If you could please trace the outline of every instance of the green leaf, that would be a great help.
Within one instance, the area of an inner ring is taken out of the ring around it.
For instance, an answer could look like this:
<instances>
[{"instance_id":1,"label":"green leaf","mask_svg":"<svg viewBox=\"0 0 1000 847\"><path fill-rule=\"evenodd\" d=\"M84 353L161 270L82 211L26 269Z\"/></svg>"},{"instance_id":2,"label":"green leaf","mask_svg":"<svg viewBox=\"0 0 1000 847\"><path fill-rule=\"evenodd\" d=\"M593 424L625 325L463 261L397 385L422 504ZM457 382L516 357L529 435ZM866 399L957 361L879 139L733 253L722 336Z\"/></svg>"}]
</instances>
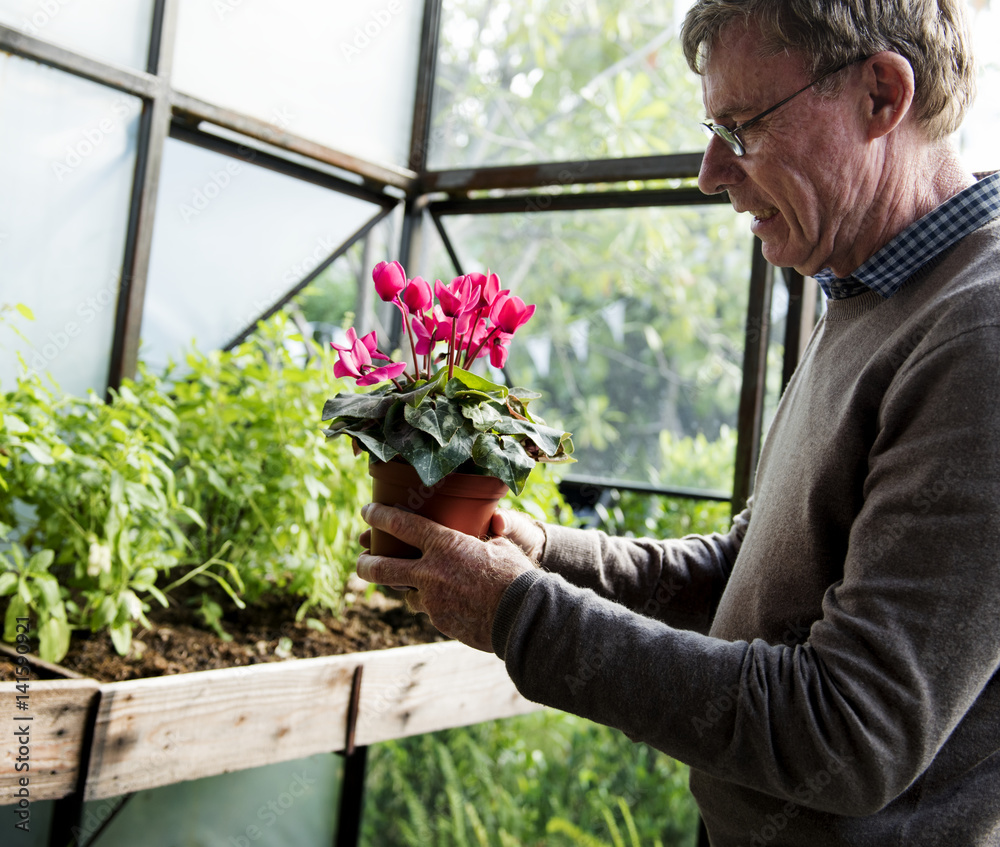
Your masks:
<instances>
[{"instance_id":1,"label":"green leaf","mask_svg":"<svg viewBox=\"0 0 1000 847\"><path fill-rule=\"evenodd\" d=\"M55 460L47 449L42 445L32 442L24 442L23 445L26 450L37 463L43 465L51 465L55 464Z\"/></svg>"},{"instance_id":2,"label":"green leaf","mask_svg":"<svg viewBox=\"0 0 1000 847\"><path fill-rule=\"evenodd\" d=\"M302 477L302 481L310 497L316 499L321 498L330 498L331 494L330 490L327 486L311 475L306 474Z\"/></svg>"},{"instance_id":3,"label":"green leaf","mask_svg":"<svg viewBox=\"0 0 1000 847\"><path fill-rule=\"evenodd\" d=\"M64 618L50 617L39 627L39 655L43 660L51 662L59 662L64 658L69 648L71 631L68 623Z\"/></svg>"},{"instance_id":4,"label":"green leaf","mask_svg":"<svg viewBox=\"0 0 1000 847\"><path fill-rule=\"evenodd\" d=\"M488 400L505 400L508 394L508 390L505 386L497 384L470 372L456 368L453 375L448 381L445 387L445 393L448 398L475 396Z\"/></svg>"},{"instance_id":5,"label":"green leaf","mask_svg":"<svg viewBox=\"0 0 1000 847\"><path fill-rule=\"evenodd\" d=\"M525 404L531 400L540 398L542 394L536 391L523 387L516 387L509 390L509 396L516 398Z\"/></svg>"},{"instance_id":6,"label":"green leaf","mask_svg":"<svg viewBox=\"0 0 1000 847\"><path fill-rule=\"evenodd\" d=\"M32 311L29 307L22 303L15 304L15 309L25 318L30 321L36 320Z\"/></svg>"},{"instance_id":7,"label":"green leaf","mask_svg":"<svg viewBox=\"0 0 1000 847\"><path fill-rule=\"evenodd\" d=\"M360 441L369 452L378 459L382 461L389 461L398 455L398 451L393 447L383 441L380 432L377 436L372 434L373 430L345 430L344 433L353 437Z\"/></svg>"},{"instance_id":8,"label":"green leaf","mask_svg":"<svg viewBox=\"0 0 1000 847\"><path fill-rule=\"evenodd\" d=\"M426 397L432 394L440 393L447 380L447 374L446 370L441 370L430 380L417 384L413 390L399 395L400 399L409 405L416 406L423 402Z\"/></svg>"},{"instance_id":9,"label":"green leaf","mask_svg":"<svg viewBox=\"0 0 1000 847\"><path fill-rule=\"evenodd\" d=\"M13 643L16 639L18 618L28 617L29 608L28 603L26 603L20 595L16 594L10 600L5 617L4 640Z\"/></svg>"},{"instance_id":10,"label":"green leaf","mask_svg":"<svg viewBox=\"0 0 1000 847\"><path fill-rule=\"evenodd\" d=\"M117 471L113 471L111 476L110 493L110 505L115 506L123 502L124 497L125 481L123 476Z\"/></svg>"},{"instance_id":11,"label":"green leaf","mask_svg":"<svg viewBox=\"0 0 1000 847\"><path fill-rule=\"evenodd\" d=\"M0 574L0 597L13 593L16 589L18 578L16 574L8 572L6 573Z\"/></svg>"},{"instance_id":12,"label":"green leaf","mask_svg":"<svg viewBox=\"0 0 1000 847\"><path fill-rule=\"evenodd\" d=\"M126 622L109 628L109 632L114 646L118 654L123 656L127 654L130 648L132 637L132 626L130 622Z\"/></svg>"},{"instance_id":13,"label":"green leaf","mask_svg":"<svg viewBox=\"0 0 1000 847\"><path fill-rule=\"evenodd\" d=\"M473 447L472 456L477 465L504 482L516 495L520 494L535 463L516 439L499 437L483 433L478 436Z\"/></svg>"},{"instance_id":14,"label":"green leaf","mask_svg":"<svg viewBox=\"0 0 1000 847\"><path fill-rule=\"evenodd\" d=\"M0 429L6 430L13 434L21 434L30 431L30 427L18 416L10 414L4 414L2 418L2 426Z\"/></svg>"},{"instance_id":15,"label":"green leaf","mask_svg":"<svg viewBox=\"0 0 1000 847\"><path fill-rule=\"evenodd\" d=\"M479 431L486 431L495 427L503 418L502 413L491 403L484 403L482 404L461 406L462 414L469 419L475 429Z\"/></svg>"},{"instance_id":16,"label":"green leaf","mask_svg":"<svg viewBox=\"0 0 1000 847\"><path fill-rule=\"evenodd\" d=\"M134 590L145 591L150 589L155 582L157 574L155 568L149 567L144 567L137 571L132 578L130 584Z\"/></svg>"},{"instance_id":17,"label":"green leaf","mask_svg":"<svg viewBox=\"0 0 1000 847\"><path fill-rule=\"evenodd\" d=\"M397 400L396 396L372 392L365 394L358 394L344 393L327 400L323 408L321 419L325 421L337 418L357 418L366 419L383 417Z\"/></svg>"},{"instance_id":18,"label":"green leaf","mask_svg":"<svg viewBox=\"0 0 1000 847\"><path fill-rule=\"evenodd\" d=\"M162 607L167 608L169 604L166 596L154 585L149 585L146 589L160 604Z\"/></svg>"},{"instance_id":19,"label":"green leaf","mask_svg":"<svg viewBox=\"0 0 1000 847\"><path fill-rule=\"evenodd\" d=\"M41 600L40 607L50 612L57 608L61 608L62 604L59 584L55 577L48 575L39 575L34 578L35 585Z\"/></svg>"},{"instance_id":20,"label":"green leaf","mask_svg":"<svg viewBox=\"0 0 1000 847\"><path fill-rule=\"evenodd\" d=\"M419 429L415 429L407 423L398 409L394 408L387 417L384 428L387 442L410 464L414 467L424 484L431 486L469 459L476 434L471 425L465 425L455 433L446 445L440 445L436 439Z\"/></svg>"},{"instance_id":21,"label":"green leaf","mask_svg":"<svg viewBox=\"0 0 1000 847\"><path fill-rule=\"evenodd\" d=\"M496 425L495 429L502 434L513 435L526 435L544 453L549 456L554 456L558 452L564 436L564 432L553 428L514 418L509 418Z\"/></svg>"},{"instance_id":22,"label":"green leaf","mask_svg":"<svg viewBox=\"0 0 1000 847\"><path fill-rule=\"evenodd\" d=\"M43 549L32 556L28 563L27 569L34 573L45 573L51 565L55 557L55 552L51 549Z\"/></svg>"},{"instance_id":23,"label":"green leaf","mask_svg":"<svg viewBox=\"0 0 1000 847\"><path fill-rule=\"evenodd\" d=\"M451 404L444 402L430 401L415 407L403 405L404 419L412 426L432 436L443 448L465 423L465 418L460 411Z\"/></svg>"}]
</instances>

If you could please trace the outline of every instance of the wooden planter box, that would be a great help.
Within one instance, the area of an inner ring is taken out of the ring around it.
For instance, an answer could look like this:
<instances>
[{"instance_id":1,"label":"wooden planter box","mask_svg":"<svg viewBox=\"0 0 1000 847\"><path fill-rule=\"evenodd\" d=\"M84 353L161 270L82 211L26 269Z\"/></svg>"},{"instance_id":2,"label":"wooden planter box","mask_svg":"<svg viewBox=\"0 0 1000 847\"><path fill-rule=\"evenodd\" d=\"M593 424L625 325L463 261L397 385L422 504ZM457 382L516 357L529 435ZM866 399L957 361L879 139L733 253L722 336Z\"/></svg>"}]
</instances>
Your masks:
<instances>
[{"instance_id":1,"label":"wooden planter box","mask_svg":"<svg viewBox=\"0 0 1000 847\"><path fill-rule=\"evenodd\" d=\"M96 800L193 779L346 749L350 733L357 746L527 713L541 707L520 696L497 657L451 641L382 650L102 684L90 679L30 681L28 710L17 709L15 682L0 682L0 719L7 728L30 723L30 771L15 771L18 746L9 728L3 732L8 741L0 747L0 805L17 803L20 777L29 776L30 802L63 798L81 790L84 800ZM87 762L85 778L81 779L80 762Z\"/></svg>"}]
</instances>

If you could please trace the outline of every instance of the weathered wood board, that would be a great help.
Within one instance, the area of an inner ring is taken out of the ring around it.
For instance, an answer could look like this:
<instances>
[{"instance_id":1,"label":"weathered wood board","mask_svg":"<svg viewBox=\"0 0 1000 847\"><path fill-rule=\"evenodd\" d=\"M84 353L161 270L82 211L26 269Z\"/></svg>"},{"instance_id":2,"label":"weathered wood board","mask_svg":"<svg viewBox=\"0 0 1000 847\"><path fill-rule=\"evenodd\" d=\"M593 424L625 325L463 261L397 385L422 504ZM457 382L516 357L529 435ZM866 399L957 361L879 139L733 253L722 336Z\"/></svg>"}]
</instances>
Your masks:
<instances>
[{"instance_id":1,"label":"weathered wood board","mask_svg":"<svg viewBox=\"0 0 1000 847\"><path fill-rule=\"evenodd\" d=\"M0 682L0 721L3 728L0 739L0 805L16 804L21 798L32 802L57 799L73 793L77 786L78 770L90 706L100 686L94 679L74 680L29 680L27 691L20 696L25 708L18 708L18 691L16 682ZM28 780L27 786L20 783L23 777Z\"/></svg>"},{"instance_id":2,"label":"weathered wood board","mask_svg":"<svg viewBox=\"0 0 1000 847\"><path fill-rule=\"evenodd\" d=\"M499 659L453 641L315 659L308 659L107 684L103 685L85 794L88 801L184 781L344 749L353 675L358 664L364 667L354 742L360 745L520 714L539 708L518 695Z\"/></svg>"}]
</instances>

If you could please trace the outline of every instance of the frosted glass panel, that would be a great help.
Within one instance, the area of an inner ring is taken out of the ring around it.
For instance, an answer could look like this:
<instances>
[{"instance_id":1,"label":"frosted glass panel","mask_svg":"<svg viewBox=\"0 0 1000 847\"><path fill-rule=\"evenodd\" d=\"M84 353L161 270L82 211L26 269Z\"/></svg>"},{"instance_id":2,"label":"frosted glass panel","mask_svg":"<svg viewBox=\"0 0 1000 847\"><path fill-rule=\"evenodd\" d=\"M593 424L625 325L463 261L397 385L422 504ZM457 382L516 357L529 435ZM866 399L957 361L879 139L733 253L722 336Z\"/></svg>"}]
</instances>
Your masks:
<instances>
[{"instance_id":1,"label":"frosted glass panel","mask_svg":"<svg viewBox=\"0 0 1000 847\"><path fill-rule=\"evenodd\" d=\"M143 321L140 358L158 368L169 360L182 361L193 340L202 351L220 348L274 304L379 210L372 204L278 174L240 160L168 139L165 149Z\"/></svg>"},{"instance_id":2,"label":"frosted glass panel","mask_svg":"<svg viewBox=\"0 0 1000 847\"><path fill-rule=\"evenodd\" d=\"M142 103L137 99L23 59L0 53L0 125L5 129L0 134L0 304L24 303L35 313L34 323L17 322L29 341L14 338L8 330L0 329L0 388L9 389L18 370L16 352L22 352L29 367L40 372L50 371L64 389L78 394L92 388L102 394L106 386L135 159L137 125Z\"/></svg>"},{"instance_id":3,"label":"frosted glass panel","mask_svg":"<svg viewBox=\"0 0 1000 847\"><path fill-rule=\"evenodd\" d=\"M374 162L398 165L407 164L423 4L414 0L354 0L350 3L309 0L289 4L283 0L257 0L241 3L209 3L202 0L181 0L173 82L178 90L265 120L286 131Z\"/></svg>"},{"instance_id":4,"label":"frosted glass panel","mask_svg":"<svg viewBox=\"0 0 1000 847\"><path fill-rule=\"evenodd\" d=\"M142 70L146 70L153 8L153 0L0 0L0 23L19 29L31 35L73 50L111 63Z\"/></svg>"}]
</instances>

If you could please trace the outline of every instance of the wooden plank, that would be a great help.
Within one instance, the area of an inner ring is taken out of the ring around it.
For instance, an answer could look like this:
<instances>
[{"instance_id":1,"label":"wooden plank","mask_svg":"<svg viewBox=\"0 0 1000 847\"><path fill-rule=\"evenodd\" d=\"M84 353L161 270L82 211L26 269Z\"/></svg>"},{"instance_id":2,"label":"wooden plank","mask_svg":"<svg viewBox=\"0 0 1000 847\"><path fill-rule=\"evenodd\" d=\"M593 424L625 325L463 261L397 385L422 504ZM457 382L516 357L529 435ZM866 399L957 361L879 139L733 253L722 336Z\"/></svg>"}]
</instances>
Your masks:
<instances>
[{"instance_id":1,"label":"wooden plank","mask_svg":"<svg viewBox=\"0 0 1000 847\"><path fill-rule=\"evenodd\" d=\"M179 782L344 749L352 678L358 664L364 667L355 743L359 745L521 714L540 708L518 695L500 660L452 641L385 650L103 684L85 795L89 801Z\"/></svg>"},{"instance_id":2,"label":"wooden plank","mask_svg":"<svg viewBox=\"0 0 1000 847\"><path fill-rule=\"evenodd\" d=\"M28 680L27 709L17 709L16 682L0 682L0 723L4 728L0 756L0 806L18 803L19 779L26 776L29 780L28 788L30 802L58 799L76 790L82 742L85 736L89 708L99 689L99 684L93 680ZM17 771L18 758L22 758L19 739L14 734L19 727L27 727L27 771Z\"/></svg>"},{"instance_id":3,"label":"wooden plank","mask_svg":"<svg viewBox=\"0 0 1000 847\"><path fill-rule=\"evenodd\" d=\"M355 743L361 745L524 714L542 708L520 696L508 675L502 661L495 655L477 651L455 641L387 650L377 661L367 661L365 665Z\"/></svg>"},{"instance_id":4,"label":"wooden plank","mask_svg":"<svg viewBox=\"0 0 1000 847\"><path fill-rule=\"evenodd\" d=\"M85 796L88 801L297 758L343 748L351 678L360 653L343 656L299 660L112 683L101 686L101 707L97 717Z\"/></svg>"}]
</instances>

